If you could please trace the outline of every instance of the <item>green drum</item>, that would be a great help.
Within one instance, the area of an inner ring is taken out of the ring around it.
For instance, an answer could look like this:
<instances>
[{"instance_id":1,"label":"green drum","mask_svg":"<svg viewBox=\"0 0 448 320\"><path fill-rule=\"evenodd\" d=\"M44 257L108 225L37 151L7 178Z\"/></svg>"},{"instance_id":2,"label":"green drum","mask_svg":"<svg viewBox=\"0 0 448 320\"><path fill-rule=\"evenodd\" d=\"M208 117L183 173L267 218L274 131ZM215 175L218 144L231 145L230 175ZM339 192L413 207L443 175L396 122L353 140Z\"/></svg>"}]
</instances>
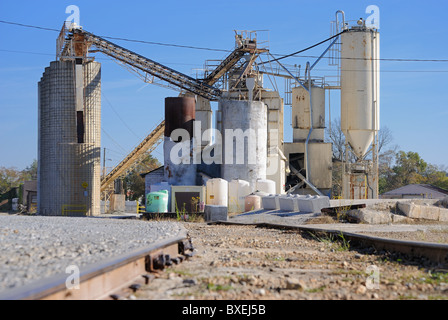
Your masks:
<instances>
[{"instance_id":1,"label":"green drum","mask_svg":"<svg viewBox=\"0 0 448 320\"><path fill-rule=\"evenodd\" d=\"M162 191L150 193L147 195L146 206L146 211L149 213L167 213L168 211L168 205L169 195L168 191L164 190L162 190Z\"/></svg>"}]
</instances>

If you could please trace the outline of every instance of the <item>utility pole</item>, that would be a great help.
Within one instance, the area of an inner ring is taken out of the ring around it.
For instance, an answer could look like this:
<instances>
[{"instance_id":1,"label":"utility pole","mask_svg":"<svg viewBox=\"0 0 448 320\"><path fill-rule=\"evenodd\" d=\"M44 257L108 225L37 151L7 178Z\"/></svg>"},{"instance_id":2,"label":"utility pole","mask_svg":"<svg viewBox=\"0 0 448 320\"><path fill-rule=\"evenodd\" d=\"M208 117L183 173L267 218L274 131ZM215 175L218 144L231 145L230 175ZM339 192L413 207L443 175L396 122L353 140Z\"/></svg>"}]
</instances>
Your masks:
<instances>
[{"instance_id":1,"label":"utility pole","mask_svg":"<svg viewBox=\"0 0 448 320\"><path fill-rule=\"evenodd\" d=\"M104 148L103 157L103 180L106 176L106 148Z\"/></svg>"}]
</instances>

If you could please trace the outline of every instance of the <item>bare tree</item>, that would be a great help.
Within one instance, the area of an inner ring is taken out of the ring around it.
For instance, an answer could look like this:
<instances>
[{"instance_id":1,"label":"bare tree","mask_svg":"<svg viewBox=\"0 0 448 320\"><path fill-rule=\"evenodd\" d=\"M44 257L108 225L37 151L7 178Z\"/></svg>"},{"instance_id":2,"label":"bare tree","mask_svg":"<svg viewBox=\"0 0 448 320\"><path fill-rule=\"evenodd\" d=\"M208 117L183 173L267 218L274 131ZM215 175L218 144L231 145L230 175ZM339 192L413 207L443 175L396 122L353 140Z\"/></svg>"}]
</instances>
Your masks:
<instances>
[{"instance_id":1,"label":"bare tree","mask_svg":"<svg viewBox=\"0 0 448 320\"><path fill-rule=\"evenodd\" d=\"M331 122L331 127L326 129L326 141L333 144L333 194L336 196L341 194L342 190L342 162L344 162L346 158L346 154L348 151L348 162L355 162L357 159L355 155L351 150L350 145L346 151L346 141L345 136L341 128L341 119L336 119ZM379 172L380 180L383 178L381 182L388 181L388 179L393 173L393 168L396 158L397 151L400 147L396 146L389 147L393 141L392 131L387 127L383 127L379 132L378 138ZM367 153L364 158L368 159L372 157L373 145Z\"/></svg>"},{"instance_id":2,"label":"bare tree","mask_svg":"<svg viewBox=\"0 0 448 320\"><path fill-rule=\"evenodd\" d=\"M333 143L333 157L335 160L344 161L346 156L346 152L345 147L346 141L345 136L341 128L341 119L332 120L331 127L326 129L327 141ZM380 156L383 150L389 145L393 142L393 138L392 131L386 126L379 131L378 140L378 152ZM349 161L356 161L356 158L349 145ZM368 151L365 156L366 160L371 157L373 145Z\"/></svg>"}]
</instances>

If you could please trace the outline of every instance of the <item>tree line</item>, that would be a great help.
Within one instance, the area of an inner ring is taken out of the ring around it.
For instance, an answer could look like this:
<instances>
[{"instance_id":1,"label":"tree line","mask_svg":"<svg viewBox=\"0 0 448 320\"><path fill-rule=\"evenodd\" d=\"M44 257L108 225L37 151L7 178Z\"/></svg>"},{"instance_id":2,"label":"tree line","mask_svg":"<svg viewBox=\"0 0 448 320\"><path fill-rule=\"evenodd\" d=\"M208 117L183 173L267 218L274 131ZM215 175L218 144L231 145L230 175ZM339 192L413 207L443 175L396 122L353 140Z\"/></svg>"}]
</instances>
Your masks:
<instances>
[{"instance_id":1,"label":"tree line","mask_svg":"<svg viewBox=\"0 0 448 320\"><path fill-rule=\"evenodd\" d=\"M400 150L399 146L393 144L393 137L392 132L388 127L384 127L379 131L378 141L379 163L379 193L382 194L410 184L429 184L443 189L448 190L448 168L445 166L439 166L426 162L417 152ZM327 128L326 136L327 142L333 143L333 161L334 165L333 176L333 196L340 196L342 193L342 163L346 157L353 163L356 159L353 153L345 148L345 137L341 129L341 125L340 120L334 120L329 128ZM367 160L371 155L372 149L366 155Z\"/></svg>"},{"instance_id":2,"label":"tree line","mask_svg":"<svg viewBox=\"0 0 448 320\"><path fill-rule=\"evenodd\" d=\"M16 168L12 167L8 168L0 166L0 195L10 191L11 189L18 188L23 182L27 181L36 180L37 178L38 164L37 160L34 160L32 164L24 169L25 170L20 170Z\"/></svg>"}]
</instances>

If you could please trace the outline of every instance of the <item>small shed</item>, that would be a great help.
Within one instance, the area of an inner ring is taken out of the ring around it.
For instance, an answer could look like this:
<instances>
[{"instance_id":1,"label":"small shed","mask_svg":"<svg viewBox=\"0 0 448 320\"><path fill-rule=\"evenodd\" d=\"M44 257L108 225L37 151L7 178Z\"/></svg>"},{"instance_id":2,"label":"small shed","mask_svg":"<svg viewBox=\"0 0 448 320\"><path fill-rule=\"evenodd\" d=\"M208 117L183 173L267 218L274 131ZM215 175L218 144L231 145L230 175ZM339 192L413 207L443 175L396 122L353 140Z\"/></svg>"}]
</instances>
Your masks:
<instances>
[{"instance_id":1,"label":"small shed","mask_svg":"<svg viewBox=\"0 0 448 320\"><path fill-rule=\"evenodd\" d=\"M166 182L164 172L164 166L163 166L147 173L141 174L142 178L146 179L145 180L145 194L147 194L151 192L150 188L152 184L153 185L159 184L163 182Z\"/></svg>"}]
</instances>

